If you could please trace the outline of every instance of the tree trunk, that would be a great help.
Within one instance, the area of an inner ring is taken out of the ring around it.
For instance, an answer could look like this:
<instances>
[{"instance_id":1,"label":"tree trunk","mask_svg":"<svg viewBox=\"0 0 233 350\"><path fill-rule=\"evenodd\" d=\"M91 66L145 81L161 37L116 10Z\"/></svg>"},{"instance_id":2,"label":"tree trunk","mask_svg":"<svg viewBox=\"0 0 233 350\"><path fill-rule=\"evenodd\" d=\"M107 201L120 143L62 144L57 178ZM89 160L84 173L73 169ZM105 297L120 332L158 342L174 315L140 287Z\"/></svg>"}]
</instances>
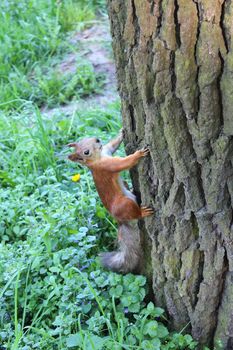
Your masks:
<instances>
[{"instance_id":1,"label":"tree trunk","mask_svg":"<svg viewBox=\"0 0 233 350\"><path fill-rule=\"evenodd\" d=\"M225 349L233 349L233 157L233 0L108 0L108 5L117 71L118 83L122 104L123 123L126 131L126 149L129 153L146 145L150 147L150 156L142 162L132 173L134 187L141 196L142 204L154 206L156 214L140 225L145 237L145 249L150 249L153 286L156 303L166 308L174 328L181 330L189 322L193 336L202 343L211 345L221 339Z\"/></svg>"}]
</instances>

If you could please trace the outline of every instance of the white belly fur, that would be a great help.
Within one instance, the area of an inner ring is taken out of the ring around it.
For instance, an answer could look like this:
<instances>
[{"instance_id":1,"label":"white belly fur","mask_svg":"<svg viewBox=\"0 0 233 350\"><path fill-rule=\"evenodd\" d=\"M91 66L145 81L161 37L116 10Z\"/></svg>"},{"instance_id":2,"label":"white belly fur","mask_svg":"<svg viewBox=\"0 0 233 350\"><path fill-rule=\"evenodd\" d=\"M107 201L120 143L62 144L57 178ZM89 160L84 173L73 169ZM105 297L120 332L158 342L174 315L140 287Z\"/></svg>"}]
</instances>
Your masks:
<instances>
[{"instance_id":1,"label":"white belly fur","mask_svg":"<svg viewBox=\"0 0 233 350\"><path fill-rule=\"evenodd\" d=\"M125 187L123 181L119 175L118 181L123 193L124 193L125 196L131 199L135 202L137 202L136 200L136 196Z\"/></svg>"}]
</instances>

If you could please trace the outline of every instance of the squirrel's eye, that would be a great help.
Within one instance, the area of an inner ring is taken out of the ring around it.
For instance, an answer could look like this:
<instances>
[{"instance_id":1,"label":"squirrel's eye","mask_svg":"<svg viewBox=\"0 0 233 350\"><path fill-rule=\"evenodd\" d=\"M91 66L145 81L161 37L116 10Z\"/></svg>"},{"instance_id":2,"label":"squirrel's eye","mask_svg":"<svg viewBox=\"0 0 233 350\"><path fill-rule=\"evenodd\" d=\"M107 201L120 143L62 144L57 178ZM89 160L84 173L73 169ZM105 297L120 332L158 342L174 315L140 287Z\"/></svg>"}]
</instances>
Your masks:
<instances>
[{"instance_id":1,"label":"squirrel's eye","mask_svg":"<svg viewBox=\"0 0 233 350\"><path fill-rule=\"evenodd\" d=\"M89 155L90 151L89 150L85 150L87 151L84 151L84 155Z\"/></svg>"},{"instance_id":2,"label":"squirrel's eye","mask_svg":"<svg viewBox=\"0 0 233 350\"><path fill-rule=\"evenodd\" d=\"M100 139L97 138L96 141L98 143L102 142L100 140Z\"/></svg>"}]
</instances>

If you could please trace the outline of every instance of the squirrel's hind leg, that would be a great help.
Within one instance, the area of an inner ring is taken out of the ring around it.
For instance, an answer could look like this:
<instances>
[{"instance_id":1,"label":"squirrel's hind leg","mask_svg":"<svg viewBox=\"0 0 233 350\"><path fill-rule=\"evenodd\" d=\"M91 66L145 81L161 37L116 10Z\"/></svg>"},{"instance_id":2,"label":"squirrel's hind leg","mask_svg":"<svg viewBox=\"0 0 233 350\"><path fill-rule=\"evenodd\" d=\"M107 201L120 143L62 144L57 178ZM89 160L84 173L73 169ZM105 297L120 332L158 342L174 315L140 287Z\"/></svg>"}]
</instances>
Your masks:
<instances>
[{"instance_id":1,"label":"squirrel's hind leg","mask_svg":"<svg viewBox=\"0 0 233 350\"><path fill-rule=\"evenodd\" d=\"M126 197L124 197L120 199L122 200L117 200L116 203L113 203L111 211L111 214L115 217L118 222L122 222L129 221L146 217L151 215L154 214L154 210L152 208L144 206L143 207L139 207L139 206L133 199Z\"/></svg>"},{"instance_id":2,"label":"squirrel's hind leg","mask_svg":"<svg viewBox=\"0 0 233 350\"><path fill-rule=\"evenodd\" d=\"M123 197L114 202L110 211L113 216L118 222L122 222L129 221L141 218L142 217L141 213L141 209L135 201L125 196L121 196Z\"/></svg>"}]
</instances>

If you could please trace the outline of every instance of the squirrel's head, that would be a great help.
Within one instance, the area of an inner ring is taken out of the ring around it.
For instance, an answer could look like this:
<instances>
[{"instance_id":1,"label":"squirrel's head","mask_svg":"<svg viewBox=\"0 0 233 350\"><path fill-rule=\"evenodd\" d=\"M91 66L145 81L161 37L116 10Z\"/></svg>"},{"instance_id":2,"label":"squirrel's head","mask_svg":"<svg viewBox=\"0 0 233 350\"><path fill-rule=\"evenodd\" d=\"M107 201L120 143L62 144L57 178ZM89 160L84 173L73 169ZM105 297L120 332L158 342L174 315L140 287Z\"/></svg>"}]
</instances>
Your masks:
<instances>
[{"instance_id":1,"label":"squirrel's head","mask_svg":"<svg viewBox=\"0 0 233 350\"><path fill-rule=\"evenodd\" d=\"M72 143L68 144L68 147L73 147L75 148L75 152L69 155L68 157L71 161L76 162L83 164L91 162L97 160L101 157L102 144L100 140L100 139L93 137L95 138L86 138L76 143Z\"/></svg>"}]
</instances>

